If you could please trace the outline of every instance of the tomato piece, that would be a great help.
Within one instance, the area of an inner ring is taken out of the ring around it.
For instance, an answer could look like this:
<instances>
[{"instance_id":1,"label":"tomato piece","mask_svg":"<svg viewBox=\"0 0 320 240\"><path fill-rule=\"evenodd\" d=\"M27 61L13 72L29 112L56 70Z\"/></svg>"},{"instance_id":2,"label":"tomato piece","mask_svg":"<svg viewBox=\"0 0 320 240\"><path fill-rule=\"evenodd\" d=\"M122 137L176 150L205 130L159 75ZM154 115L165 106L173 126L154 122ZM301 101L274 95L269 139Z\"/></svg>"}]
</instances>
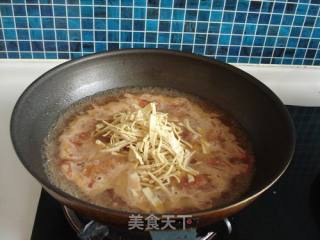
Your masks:
<instances>
[{"instance_id":1,"label":"tomato piece","mask_svg":"<svg viewBox=\"0 0 320 240\"><path fill-rule=\"evenodd\" d=\"M139 101L139 106L142 107L144 107L150 103L149 101L142 99Z\"/></svg>"}]
</instances>

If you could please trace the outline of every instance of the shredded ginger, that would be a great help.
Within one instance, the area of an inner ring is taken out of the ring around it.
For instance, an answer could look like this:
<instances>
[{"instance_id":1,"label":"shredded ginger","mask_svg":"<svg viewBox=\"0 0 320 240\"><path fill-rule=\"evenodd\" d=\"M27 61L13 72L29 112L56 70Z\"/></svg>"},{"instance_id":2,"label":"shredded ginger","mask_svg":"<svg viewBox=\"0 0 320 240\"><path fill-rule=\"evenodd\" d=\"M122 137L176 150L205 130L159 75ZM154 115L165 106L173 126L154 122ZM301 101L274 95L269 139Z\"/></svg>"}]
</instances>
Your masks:
<instances>
[{"instance_id":1,"label":"shredded ginger","mask_svg":"<svg viewBox=\"0 0 320 240\"><path fill-rule=\"evenodd\" d=\"M140 178L141 185L145 190L142 192L147 193L146 198L150 198L150 190L161 189L170 196L171 190L169 186L172 178L179 182L182 175L187 175L189 179L194 180L194 177L200 173L189 166L189 162L195 152L190 144L182 139L180 135L183 132L181 126L187 129L191 128L188 122L179 126L173 122L168 120L168 114L156 111L156 103L152 102L142 108L132 112L123 112L114 114L112 122L102 121L97 124L95 133L96 139L96 144L101 146L102 151L118 155L127 154L129 161L136 163L136 169ZM193 130L194 137L201 135Z\"/></svg>"}]
</instances>

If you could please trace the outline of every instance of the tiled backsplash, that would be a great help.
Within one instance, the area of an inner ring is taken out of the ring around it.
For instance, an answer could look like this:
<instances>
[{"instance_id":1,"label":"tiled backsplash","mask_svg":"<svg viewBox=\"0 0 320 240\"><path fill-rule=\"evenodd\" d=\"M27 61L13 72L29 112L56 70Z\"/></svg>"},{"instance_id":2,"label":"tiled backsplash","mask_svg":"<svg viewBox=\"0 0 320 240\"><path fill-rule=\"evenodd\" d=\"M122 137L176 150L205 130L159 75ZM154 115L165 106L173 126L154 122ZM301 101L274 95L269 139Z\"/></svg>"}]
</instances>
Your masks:
<instances>
[{"instance_id":1,"label":"tiled backsplash","mask_svg":"<svg viewBox=\"0 0 320 240\"><path fill-rule=\"evenodd\" d=\"M271 1L223 0L74 0L0 0L0 58L34 58L61 59L75 58L86 54L121 48L161 48L179 50L214 57L220 60L231 63L259 63L313 65L320 65L320 19L319 14L320 0L283 1L279 0Z\"/></svg>"}]
</instances>

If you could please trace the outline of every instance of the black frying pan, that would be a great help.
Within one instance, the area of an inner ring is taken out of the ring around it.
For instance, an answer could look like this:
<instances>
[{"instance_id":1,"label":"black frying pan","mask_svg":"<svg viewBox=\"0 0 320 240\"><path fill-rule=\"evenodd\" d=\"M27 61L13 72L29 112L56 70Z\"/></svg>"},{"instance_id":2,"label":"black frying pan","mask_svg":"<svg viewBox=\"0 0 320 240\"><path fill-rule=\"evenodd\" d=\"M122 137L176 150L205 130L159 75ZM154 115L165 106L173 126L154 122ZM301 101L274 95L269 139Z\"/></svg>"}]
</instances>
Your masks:
<instances>
[{"instance_id":1,"label":"black frying pan","mask_svg":"<svg viewBox=\"0 0 320 240\"><path fill-rule=\"evenodd\" d=\"M24 166L42 185L50 194L63 204L91 218L107 224L127 225L129 213L95 206L71 196L51 184L44 171L41 149L50 127L54 124L61 112L80 99L104 90L129 86L154 86L172 88L199 96L219 106L230 114L240 122L249 134L252 141L256 158L256 173L249 191L237 201L223 208L213 209L191 213L195 217L199 219L201 225L205 225L221 219L235 213L250 203L273 184L283 173L287 167L293 155L295 143L293 124L285 107L271 90L250 75L230 65L189 54L160 50L126 50L92 55L64 63L42 75L26 89L16 104L11 118L11 137L17 154Z\"/></svg>"}]
</instances>

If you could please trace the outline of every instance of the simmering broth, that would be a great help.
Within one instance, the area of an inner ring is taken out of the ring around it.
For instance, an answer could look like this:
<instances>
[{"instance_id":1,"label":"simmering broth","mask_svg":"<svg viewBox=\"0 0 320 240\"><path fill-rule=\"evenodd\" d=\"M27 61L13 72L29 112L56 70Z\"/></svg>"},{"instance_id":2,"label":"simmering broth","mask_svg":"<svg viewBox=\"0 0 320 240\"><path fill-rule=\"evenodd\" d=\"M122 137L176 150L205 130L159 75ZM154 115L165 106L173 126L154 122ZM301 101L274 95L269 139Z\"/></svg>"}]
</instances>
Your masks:
<instances>
[{"instance_id":1,"label":"simmering broth","mask_svg":"<svg viewBox=\"0 0 320 240\"><path fill-rule=\"evenodd\" d=\"M183 213L195 210L202 210L224 206L238 199L248 189L254 170L254 157L247 135L236 121L218 108L195 97L172 90L144 88L146 89L123 89L93 96L84 100L72 107L61 116L51 131L46 142L45 151L46 162L45 166L47 174L52 183L68 193L91 203L104 207L127 211L154 212L162 213L167 212Z\"/></svg>"}]
</instances>

